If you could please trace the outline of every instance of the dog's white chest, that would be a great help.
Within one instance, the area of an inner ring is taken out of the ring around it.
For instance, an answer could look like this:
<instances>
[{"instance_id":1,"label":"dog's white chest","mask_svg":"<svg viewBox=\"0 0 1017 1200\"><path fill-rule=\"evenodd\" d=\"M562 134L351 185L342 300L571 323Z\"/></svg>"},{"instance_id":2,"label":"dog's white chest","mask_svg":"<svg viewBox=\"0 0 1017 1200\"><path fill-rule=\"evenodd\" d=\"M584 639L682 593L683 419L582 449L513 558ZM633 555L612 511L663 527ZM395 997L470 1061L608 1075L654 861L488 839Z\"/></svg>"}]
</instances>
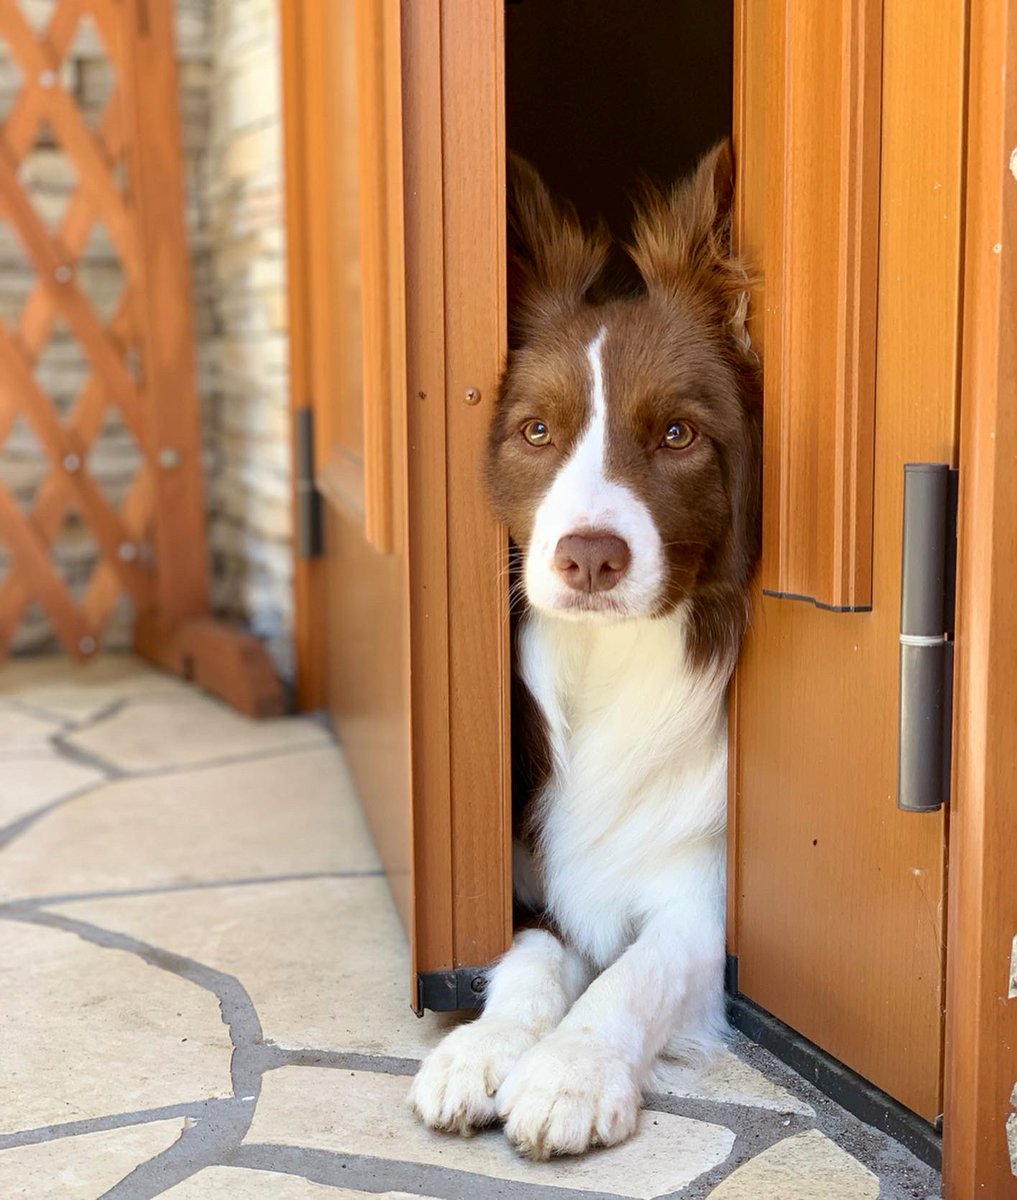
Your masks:
<instances>
[{"instance_id":1,"label":"dog's white chest","mask_svg":"<svg viewBox=\"0 0 1017 1200\"><path fill-rule=\"evenodd\" d=\"M546 720L554 769L540 801L541 861L546 906L568 938L598 963L611 962L636 935L647 917L693 889L722 894L726 756L723 673L692 672L685 661L683 616L602 624L573 623L530 613L520 633L520 669Z\"/></svg>"}]
</instances>

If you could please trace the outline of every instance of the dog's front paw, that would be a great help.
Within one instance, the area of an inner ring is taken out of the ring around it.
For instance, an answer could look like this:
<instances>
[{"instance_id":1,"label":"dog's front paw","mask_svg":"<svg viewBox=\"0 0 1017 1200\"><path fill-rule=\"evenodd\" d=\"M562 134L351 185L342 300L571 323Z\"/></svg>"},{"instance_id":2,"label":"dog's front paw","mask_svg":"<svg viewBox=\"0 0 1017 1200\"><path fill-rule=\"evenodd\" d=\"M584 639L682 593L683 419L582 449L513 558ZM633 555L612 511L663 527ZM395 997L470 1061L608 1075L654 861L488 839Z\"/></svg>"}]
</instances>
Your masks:
<instances>
[{"instance_id":1,"label":"dog's front paw","mask_svg":"<svg viewBox=\"0 0 1017 1200\"><path fill-rule=\"evenodd\" d=\"M537 1039L531 1029L518 1023L491 1018L482 1018L449 1033L423 1062L412 1084L408 1098L410 1104L425 1123L435 1129L469 1135L476 1129L492 1123L497 1119L495 1096L505 1077Z\"/></svg>"},{"instance_id":2,"label":"dog's front paw","mask_svg":"<svg viewBox=\"0 0 1017 1200\"><path fill-rule=\"evenodd\" d=\"M636 1128L641 1101L640 1089L631 1068L608 1047L585 1035L558 1031L527 1052L506 1079L497 1096L497 1113L506 1121L505 1134L520 1152L539 1161L557 1155L582 1153L594 1145L609 1146L626 1139Z\"/></svg>"}]
</instances>

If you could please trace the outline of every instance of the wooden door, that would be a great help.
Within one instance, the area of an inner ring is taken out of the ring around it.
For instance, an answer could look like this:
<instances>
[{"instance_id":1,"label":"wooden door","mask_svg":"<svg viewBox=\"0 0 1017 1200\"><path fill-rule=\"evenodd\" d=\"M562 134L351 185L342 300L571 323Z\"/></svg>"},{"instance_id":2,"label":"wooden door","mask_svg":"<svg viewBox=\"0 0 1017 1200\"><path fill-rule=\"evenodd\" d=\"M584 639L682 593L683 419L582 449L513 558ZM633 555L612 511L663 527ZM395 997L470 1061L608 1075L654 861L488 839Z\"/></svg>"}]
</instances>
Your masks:
<instances>
[{"instance_id":1,"label":"wooden door","mask_svg":"<svg viewBox=\"0 0 1017 1200\"><path fill-rule=\"evenodd\" d=\"M845 0L817 7L808 0L741 0L737 6L736 121L740 239L765 276L751 324L765 361L764 555L754 617L732 698L729 938L742 993L930 1122L941 1113L945 857L945 813L906 813L896 808L902 487L905 462L956 462L958 339L964 100L965 5L954 0Z\"/></svg>"},{"instance_id":2,"label":"wooden door","mask_svg":"<svg viewBox=\"0 0 1017 1200\"><path fill-rule=\"evenodd\" d=\"M482 480L483 447L505 349L503 38L500 4L451 0L290 0L282 7L286 90L293 395L298 425L314 417L313 483L322 499L323 553L297 567L298 688L307 705L328 704L413 947L413 1004L452 1009L477 998L470 985L476 970L506 949L511 935L506 538L488 511Z\"/></svg>"}]
</instances>

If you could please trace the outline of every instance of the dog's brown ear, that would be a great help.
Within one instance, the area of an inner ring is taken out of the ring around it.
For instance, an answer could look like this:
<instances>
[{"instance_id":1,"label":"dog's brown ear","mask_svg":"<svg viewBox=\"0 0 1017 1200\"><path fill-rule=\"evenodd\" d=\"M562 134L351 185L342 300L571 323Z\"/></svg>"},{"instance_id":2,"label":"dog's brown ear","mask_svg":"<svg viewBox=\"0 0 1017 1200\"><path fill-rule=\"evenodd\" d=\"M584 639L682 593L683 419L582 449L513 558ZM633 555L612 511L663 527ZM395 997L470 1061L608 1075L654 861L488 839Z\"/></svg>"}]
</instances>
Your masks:
<instances>
[{"instance_id":1,"label":"dog's brown ear","mask_svg":"<svg viewBox=\"0 0 1017 1200\"><path fill-rule=\"evenodd\" d=\"M732 254L731 227L734 178L733 158L729 139L716 144L700 161L693 174L664 193L648 186L637 207L633 228L633 240L628 250L651 293L696 295L707 299L740 345L747 346L745 319L750 281L746 267Z\"/></svg>"},{"instance_id":2,"label":"dog's brown ear","mask_svg":"<svg viewBox=\"0 0 1017 1200\"><path fill-rule=\"evenodd\" d=\"M533 165L511 153L508 164L508 211L512 316L514 324L522 328L575 308L580 304L604 268L611 243L606 228L601 225L590 231L584 229L572 205L554 199Z\"/></svg>"}]
</instances>

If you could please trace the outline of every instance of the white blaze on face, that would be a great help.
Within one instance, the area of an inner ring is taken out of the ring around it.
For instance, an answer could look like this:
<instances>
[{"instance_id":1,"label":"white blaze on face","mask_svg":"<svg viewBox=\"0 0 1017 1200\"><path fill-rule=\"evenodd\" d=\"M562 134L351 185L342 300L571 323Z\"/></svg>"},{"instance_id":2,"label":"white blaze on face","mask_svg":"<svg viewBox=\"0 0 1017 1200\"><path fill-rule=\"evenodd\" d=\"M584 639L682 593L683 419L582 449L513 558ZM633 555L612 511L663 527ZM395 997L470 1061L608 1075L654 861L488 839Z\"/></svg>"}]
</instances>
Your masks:
<instances>
[{"instance_id":1,"label":"white blaze on face","mask_svg":"<svg viewBox=\"0 0 1017 1200\"><path fill-rule=\"evenodd\" d=\"M529 602L537 608L562 614L583 615L576 605L577 593L570 589L555 569L554 556L559 541L566 536L595 530L616 535L628 543L631 555L630 567L614 589L585 598L585 607L623 615L647 615L654 609L664 583L664 559L662 542L650 510L626 484L607 478L606 464L608 445L607 399L602 351L607 332L603 326L585 351L590 370L589 421L568 458L562 462L552 484L537 509L525 565L525 585Z\"/></svg>"}]
</instances>

